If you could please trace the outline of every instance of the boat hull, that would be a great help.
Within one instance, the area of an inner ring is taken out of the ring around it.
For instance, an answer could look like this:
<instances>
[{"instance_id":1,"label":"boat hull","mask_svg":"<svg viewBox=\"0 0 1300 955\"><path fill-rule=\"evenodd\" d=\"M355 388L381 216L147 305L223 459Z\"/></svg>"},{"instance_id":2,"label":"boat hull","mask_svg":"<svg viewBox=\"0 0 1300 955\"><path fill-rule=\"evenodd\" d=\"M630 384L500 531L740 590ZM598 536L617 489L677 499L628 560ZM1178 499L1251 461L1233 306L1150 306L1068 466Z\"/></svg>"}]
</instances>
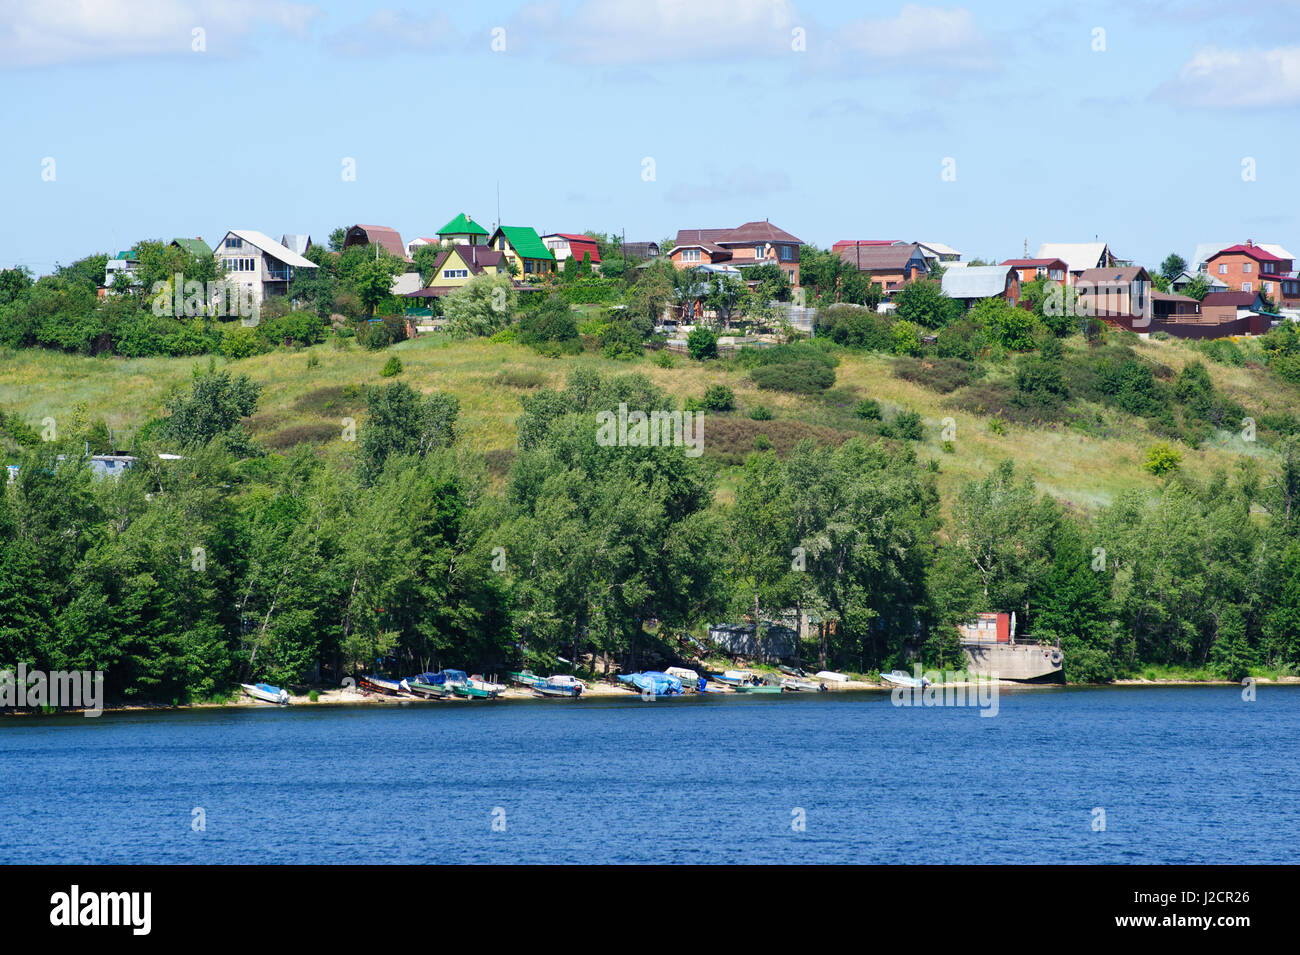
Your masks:
<instances>
[{"instance_id":1,"label":"boat hull","mask_svg":"<svg viewBox=\"0 0 1300 955\"><path fill-rule=\"evenodd\" d=\"M962 649L967 658L967 668L969 672L982 676L1014 681L1039 681L1050 680L1061 672L1063 665L1063 655L1059 648L1034 644L988 643L970 643L962 643Z\"/></svg>"},{"instance_id":2,"label":"boat hull","mask_svg":"<svg viewBox=\"0 0 1300 955\"><path fill-rule=\"evenodd\" d=\"M287 705L290 699L287 692L277 687L241 684L241 688L249 696L260 701L278 705Z\"/></svg>"}]
</instances>

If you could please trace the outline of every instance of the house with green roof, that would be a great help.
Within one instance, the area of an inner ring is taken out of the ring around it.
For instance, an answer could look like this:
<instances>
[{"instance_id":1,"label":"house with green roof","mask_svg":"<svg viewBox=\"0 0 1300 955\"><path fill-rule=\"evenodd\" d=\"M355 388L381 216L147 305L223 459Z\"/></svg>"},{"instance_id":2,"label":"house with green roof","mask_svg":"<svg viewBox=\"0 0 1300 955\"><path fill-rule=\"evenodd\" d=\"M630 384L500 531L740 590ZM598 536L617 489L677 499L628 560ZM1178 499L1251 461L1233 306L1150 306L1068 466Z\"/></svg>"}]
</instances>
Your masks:
<instances>
[{"instance_id":1,"label":"house with green roof","mask_svg":"<svg viewBox=\"0 0 1300 955\"><path fill-rule=\"evenodd\" d=\"M486 229L474 221L465 212L456 216L441 229L437 233L442 246L458 245L485 245L489 234Z\"/></svg>"},{"instance_id":2,"label":"house with green roof","mask_svg":"<svg viewBox=\"0 0 1300 955\"><path fill-rule=\"evenodd\" d=\"M170 245L178 247L196 257L212 257L213 251L201 237L191 238L182 238L173 239Z\"/></svg>"},{"instance_id":3,"label":"house with green roof","mask_svg":"<svg viewBox=\"0 0 1300 955\"><path fill-rule=\"evenodd\" d=\"M553 251L545 245L536 231L530 227L499 226L492 234L488 243L489 247L502 253L512 266L511 272L519 278L529 279L555 273L558 267Z\"/></svg>"}]
</instances>

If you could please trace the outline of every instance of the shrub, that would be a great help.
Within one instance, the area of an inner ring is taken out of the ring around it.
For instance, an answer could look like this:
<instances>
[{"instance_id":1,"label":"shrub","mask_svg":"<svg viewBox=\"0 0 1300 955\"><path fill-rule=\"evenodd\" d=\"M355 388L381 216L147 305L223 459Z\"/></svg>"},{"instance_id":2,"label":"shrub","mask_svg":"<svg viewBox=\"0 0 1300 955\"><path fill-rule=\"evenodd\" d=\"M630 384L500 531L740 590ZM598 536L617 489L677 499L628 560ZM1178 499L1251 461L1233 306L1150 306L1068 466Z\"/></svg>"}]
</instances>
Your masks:
<instances>
[{"instance_id":1,"label":"shrub","mask_svg":"<svg viewBox=\"0 0 1300 955\"><path fill-rule=\"evenodd\" d=\"M687 340L687 346L690 357L694 360L701 361L717 358L717 340L712 331L702 326L697 326L689 334Z\"/></svg>"},{"instance_id":2,"label":"shrub","mask_svg":"<svg viewBox=\"0 0 1300 955\"><path fill-rule=\"evenodd\" d=\"M922 353L921 328L917 324L906 320L899 320L894 322L891 331L891 351L897 355L918 355Z\"/></svg>"},{"instance_id":3,"label":"shrub","mask_svg":"<svg viewBox=\"0 0 1300 955\"><path fill-rule=\"evenodd\" d=\"M380 373L382 377L389 378L394 377L402 373L403 369L402 363L400 359L397 355L391 355L385 363Z\"/></svg>"},{"instance_id":4,"label":"shrub","mask_svg":"<svg viewBox=\"0 0 1300 955\"><path fill-rule=\"evenodd\" d=\"M1182 454L1168 443L1163 441L1153 444L1147 451L1143 464L1144 469L1157 476L1162 476L1178 469L1181 464Z\"/></svg>"},{"instance_id":5,"label":"shrub","mask_svg":"<svg viewBox=\"0 0 1300 955\"><path fill-rule=\"evenodd\" d=\"M758 405L748 411L749 416L752 420L759 421L768 421L773 419L773 414L771 410L763 405Z\"/></svg>"},{"instance_id":6,"label":"shrub","mask_svg":"<svg viewBox=\"0 0 1300 955\"><path fill-rule=\"evenodd\" d=\"M867 420L880 420L882 416L879 402L874 399L864 399L858 403L854 409L854 414L858 417Z\"/></svg>"},{"instance_id":7,"label":"shrub","mask_svg":"<svg viewBox=\"0 0 1300 955\"><path fill-rule=\"evenodd\" d=\"M806 360L802 360L780 364L759 366L751 371L751 378L759 389L783 391L802 394L813 394L830 388L835 383L835 371L824 364Z\"/></svg>"},{"instance_id":8,"label":"shrub","mask_svg":"<svg viewBox=\"0 0 1300 955\"><path fill-rule=\"evenodd\" d=\"M525 368L517 369L504 369L498 372L495 378L495 384L504 386L523 389L530 389L542 387L547 383L548 377L545 373L537 369Z\"/></svg>"},{"instance_id":9,"label":"shrub","mask_svg":"<svg viewBox=\"0 0 1300 955\"><path fill-rule=\"evenodd\" d=\"M884 352L891 350L890 319L869 309L857 306L838 304L817 311L817 334L843 346L855 347Z\"/></svg>"},{"instance_id":10,"label":"shrub","mask_svg":"<svg viewBox=\"0 0 1300 955\"><path fill-rule=\"evenodd\" d=\"M960 358L925 359L909 358L898 358L893 363L892 369L895 376L915 383L942 394L946 394L971 384L979 375L977 366Z\"/></svg>"},{"instance_id":11,"label":"shrub","mask_svg":"<svg viewBox=\"0 0 1300 955\"><path fill-rule=\"evenodd\" d=\"M723 385L709 385L700 404L704 410L716 412L727 412L735 409L735 395L731 389Z\"/></svg>"},{"instance_id":12,"label":"shrub","mask_svg":"<svg viewBox=\"0 0 1300 955\"><path fill-rule=\"evenodd\" d=\"M232 360L245 358L270 349L258 333L258 329L237 323L232 323L223 330L221 337L220 351L222 355Z\"/></svg>"},{"instance_id":13,"label":"shrub","mask_svg":"<svg viewBox=\"0 0 1300 955\"><path fill-rule=\"evenodd\" d=\"M769 438L765 435L761 433L755 437L754 445L755 451L763 451L770 450L773 446Z\"/></svg>"},{"instance_id":14,"label":"shrub","mask_svg":"<svg viewBox=\"0 0 1300 955\"><path fill-rule=\"evenodd\" d=\"M666 350L660 350L654 353L652 360L655 365L664 369L669 369L676 366L676 358L672 353Z\"/></svg>"},{"instance_id":15,"label":"shrub","mask_svg":"<svg viewBox=\"0 0 1300 955\"><path fill-rule=\"evenodd\" d=\"M919 413L905 410L899 412L890 424L881 429L883 434L903 440L920 441L923 437L923 430L922 419Z\"/></svg>"}]
</instances>

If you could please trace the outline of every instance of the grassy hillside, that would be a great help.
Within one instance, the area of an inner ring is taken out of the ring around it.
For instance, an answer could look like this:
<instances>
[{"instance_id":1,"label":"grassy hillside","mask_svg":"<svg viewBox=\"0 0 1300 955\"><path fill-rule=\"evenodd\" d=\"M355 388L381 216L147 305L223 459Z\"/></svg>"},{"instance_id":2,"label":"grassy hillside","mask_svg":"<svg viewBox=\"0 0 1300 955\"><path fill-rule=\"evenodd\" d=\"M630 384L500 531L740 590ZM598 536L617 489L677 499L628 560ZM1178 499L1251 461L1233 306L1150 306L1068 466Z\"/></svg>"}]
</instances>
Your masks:
<instances>
[{"instance_id":1,"label":"grassy hillside","mask_svg":"<svg viewBox=\"0 0 1300 955\"><path fill-rule=\"evenodd\" d=\"M325 344L297 351L282 350L233 362L217 361L263 385L262 402L250 425L255 437L275 448L302 441L337 442L341 417L364 413L363 386L385 382L379 373L390 353L400 356L404 369L401 379L422 390L447 390L461 399L461 431L470 444L487 452L498 474L508 464L520 396L540 386L561 386L569 370L582 364L609 373L641 372L679 399L701 396L710 384L725 384L735 391L740 411L705 421L705 451L737 462L762 433L780 451L808 433L823 441L837 441L865 427L852 410L863 397L880 400L886 420L898 409L914 409L925 418L925 438L917 445L920 458L938 461L940 489L946 501L960 484L986 473L996 462L1010 457L1048 493L1075 506L1092 510L1126 487L1155 487L1159 481L1140 467L1145 450L1155 439L1143 421L1104 407L1088 408L1087 424L1007 425L1005 434L995 433L989 417L953 409L950 398L896 376L888 356L843 352L834 389L820 397L807 397L757 390L744 369L725 361L700 364L676 355L674 367L662 368L648 357L627 363L590 354L551 360L524 346L431 336L376 352ZM32 349L0 355L0 405L36 425L46 416L66 421L79 409L129 432L159 414L166 391L186 382L196 364L206 365L209 359L146 359L88 358ZM1254 412L1300 412L1298 391L1255 366L1231 367L1208 362L1184 342L1148 340L1135 345L1139 353L1178 371L1190 360L1205 363L1216 388ZM1199 449L1183 448L1183 470L1197 476L1232 467L1249 456L1266 460L1274 455L1261 443L1248 443L1236 432L1219 431ZM940 430L945 417L952 417L957 433L950 452L941 446ZM753 421L746 411L763 404L774 413L772 421ZM994 366L990 378L1010 374L1007 368Z\"/></svg>"}]
</instances>

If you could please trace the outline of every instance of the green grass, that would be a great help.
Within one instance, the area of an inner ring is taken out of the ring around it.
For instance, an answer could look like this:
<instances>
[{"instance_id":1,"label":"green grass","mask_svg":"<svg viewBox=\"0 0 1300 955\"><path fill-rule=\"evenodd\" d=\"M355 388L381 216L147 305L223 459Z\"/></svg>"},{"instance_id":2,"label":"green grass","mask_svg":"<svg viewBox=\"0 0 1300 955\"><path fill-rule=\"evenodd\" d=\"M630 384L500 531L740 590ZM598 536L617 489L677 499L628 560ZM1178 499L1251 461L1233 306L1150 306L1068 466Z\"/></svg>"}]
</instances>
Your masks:
<instances>
[{"instance_id":1,"label":"green grass","mask_svg":"<svg viewBox=\"0 0 1300 955\"><path fill-rule=\"evenodd\" d=\"M739 410L704 421L704 445L728 466L742 459L761 433L782 453L804 432L829 445L875 427L853 413L862 399L877 399L886 422L903 409L920 413L926 433L914 446L921 462L938 461L937 481L946 504L962 484L987 474L1000 460L1011 458L1048 494L1087 511L1106 504L1125 488L1159 488L1161 481L1141 468L1145 452L1155 439L1142 421L1096 406L1083 421L1036 426L1008 423L1000 435L989 417L954 409L945 395L893 374L895 359L884 355L843 353L834 387L823 395L807 396L756 389L746 369L726 360L700 363L684 359L665 369L647 357L627 362L590 352L555 360L522 345L427 335L378 354L353 344L342 350L329 343L299 350L282 349L236 361L216 361L263 384L262 401L249 426L256 438L277 449L301 440L339 447L343 417L364 417L363 387L389 382L379 374L387 354L399 355L403 368L401 380L422 391L446 390L461 401L460 429L466 443L487 453L492 474L503 476L513 453L520 397L543 387L560 387L573 367L589 367L608 374L640 372L680 400L701 396L710 384L732 388ZM91 417L103 417L110 428L128 433L158 415L168 389L186 384L195 366L206 367L209 358L92 359L30 348L6 353L0 363L0 405L19 414L39 429L43 417L68 422L79 406ZM1135 345L1139 352L1178 371L1187 361L1204 360L1215 386L1256 413L1300 410L1296 389L1251 367L1211 363L1184 342L1148 340ZM1274 454L1265 446L1224 431L1198 449L1183 448L1182 471L1201 478L1251 456L1270 466ZM729 501L736 485L735 471L723 468L719 497ZM760 404L772 410L773 421L753 421L747 412ZM944 448L941 431L948 417L956 430L950 453ZM994 367L990 380L1004 374Z\"/></svg>"}]
</instances>

